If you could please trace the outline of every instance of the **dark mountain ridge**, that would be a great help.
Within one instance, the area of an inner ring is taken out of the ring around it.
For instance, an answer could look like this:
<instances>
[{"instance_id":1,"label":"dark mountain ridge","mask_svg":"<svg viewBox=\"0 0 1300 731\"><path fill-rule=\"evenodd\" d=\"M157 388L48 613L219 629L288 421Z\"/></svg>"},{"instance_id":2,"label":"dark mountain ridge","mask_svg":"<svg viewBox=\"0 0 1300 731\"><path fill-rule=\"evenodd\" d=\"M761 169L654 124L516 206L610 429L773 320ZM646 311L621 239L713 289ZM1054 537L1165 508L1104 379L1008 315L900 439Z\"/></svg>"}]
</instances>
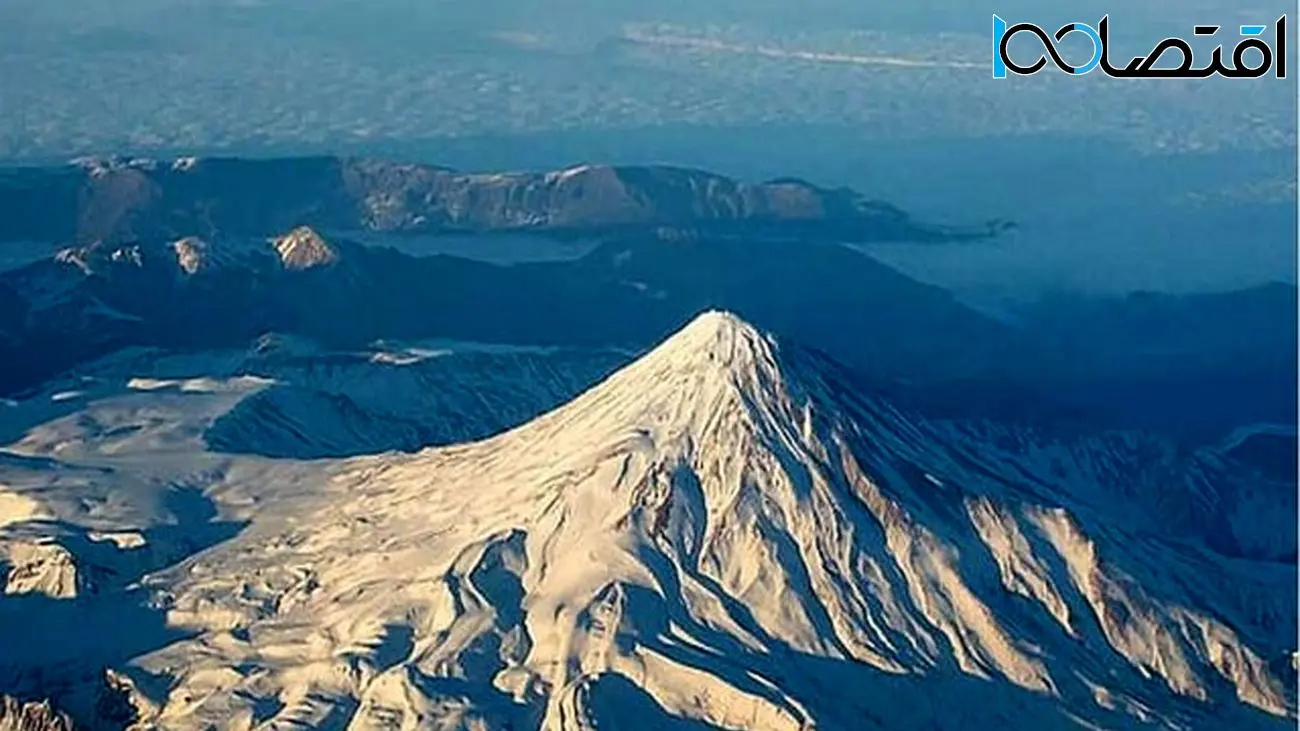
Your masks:
<instances>
[{"instance_id":1,"label":"dark mountain ridge","mask_svg":"<svg viewBox=\"0 0 1300 731\"><path fill-rule=\"evenodd\" d=\"M865 255L840 245L722 238L664 238L651 233L613 237L579 260L500 265L445 255L416 258L395 250L328 238L302 226L274 239L196 238L93 244L64 250L56 256L0 275L0 393L16 394L78 364L129 345L187 348L241 347L266 332L299 334L331 347L355 348L380 339L442 338L493 343L642 349L705 308L730 310L827 353L905 401L934 415L989 417L1085 427L1100 425L1178 430L1206 439L1245 423L1281 421L1294 411L1295 331L1276 327L1294 314L1295 290L1285 287L1166 304L1159 315L1116 316L1116 321L1142 323L1126 328L1071 326L1078 313L1017 327L993 320L965 306L945 290L918 282ZM1136 359L1134 342L1148 329L1168 342Z\"/></svg>"},{"instance_id":2,"label":"dark mountain ridge","mask_svg":"<svg viewBox=\"0 0 1300 731\"><path fill-rule=\"evenodd\" d=\"M1075 398L1107 402L1125 418L1143 426L1215 423L1247 412L1258 420L1292 425L1297 417L1297 316L1300 306L1295 285L1271 283L1236 291L1189 294L1138 292L1122 298L1088 298L1062 295L1046 298L1021 312L1023 327L1045 347L1061 355L1065 366L1050 374L1045 386L1056 392L1080 394Z\"/></svg>"},{"instance_id":3,"label":"dark mountain ridge","mask_svg":"<svg viewBox=\"0 0 1300 731\"><path fill-rule=\"evenodd\" d=\"M128 345L191 347L241 344L267 331L292 332L336 346L358 345L378 339L436 337L521 344L645 346L700 309L725 306L769 323L775 330L796 332L872 375L925 382L988 373L1007 353L1026 349L1014 330L964 307L945 291L913 280L861 254L839 246L719 239L666 241L650 236L608 242L580 260L501 266L449 256L412 257L390 249L325 239L303 228L269 241L183 239L175 242L94 243L0 275L0 294L14 303L0 311L0 351L0 385L12 393L89 357Z\"/></svg>"}]
</instances>

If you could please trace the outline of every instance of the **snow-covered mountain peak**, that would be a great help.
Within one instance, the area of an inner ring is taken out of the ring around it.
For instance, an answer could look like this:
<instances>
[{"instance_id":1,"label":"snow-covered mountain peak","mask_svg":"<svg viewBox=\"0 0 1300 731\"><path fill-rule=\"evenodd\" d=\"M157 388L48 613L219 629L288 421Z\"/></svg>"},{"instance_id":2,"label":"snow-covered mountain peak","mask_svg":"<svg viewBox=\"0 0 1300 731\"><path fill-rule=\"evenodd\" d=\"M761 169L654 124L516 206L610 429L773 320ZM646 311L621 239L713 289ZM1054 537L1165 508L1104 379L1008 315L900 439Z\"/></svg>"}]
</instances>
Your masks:
<instances>
[{"instance_id":1,"label":"snow-covered mountain peak","mask_svg":"<svg viewBox=\"0 0 1300 731\"><path fill-rule=\"evenodd\" d=\"M171 245L177 256L178 265L188 274L195 274L209 264L209 252L210 248L207 242L197 236L189 236L174 241Z\"/></svg>"},{"instance_id":2,"label":"snow-covered mountain peak","mask_svg":"<svg viewBox=\"0 0 1300 731\"><path fill-rule=\"evenodd\" d=\"M227 478L220 497L250 521L238 536L145 581L184 638L131 659L142 723L163 728L512 728L553 731L623 728L931 730L1026 728L1282 729L1293 722L1296 704L1274 667L1294 650L1293 571L1220 561L1203 550L1128 535L1076 498L1104 489L947 426L917 419L858 392L820 355L778 341L730 313L708 311L646 354L563 406L493 438L408 454L390 453L340 462L275 464ZM28 560L44 576L66 576L53 561Z\"/></svg>"},{"instance_id":3,"label":"snow-covered mountain peak","mask_svg":"<svg viewBox=\"0 0 1300 731\"><path fill-rule=\"evenodd\" d=\"M216 243L193 235L171 242L170 247L175 253L177 266L187 275L193 275L226 267L249 266L260 266L270 256L276 256L267 250L265 246L254 242L235 240L222 240Z\"/></svg>"},{"instance_id":4,"label":"snow-covered mountain peak","mask_svg":"<svg viewBox=\"0 0 1300 731\"><path fill-rule=\"evenodd\" d=\"M779 345L775 339L732 313L720 311L707 311L697 317L629 368L624 381L644 380L639 391L647 395L665 390L677 391L690 385L696 389L721 387L722 383L730 383L733 387L752 386L761 381L779 378L782 367L778 360ZM619 384L631 392L638 390L630 384ZM701 393L683 394L677 396L705 396ZM692 376L688 381L684 378L688 373ZM666 378L675 373L678 378Z\"/></svg>"},{"instance_id":5,"label":"snow-covered mountain peak","mask_svg":"<svg viewBox=\"0 0 1300 731\"><path fill-rule=\"evenodd\" d=\"M276 238L271 241L286 269L301 270L331 264L337 261L339 257L338 251L313 229L307 226L301 226L282 236Z\"/></svg>"},{"instance_id":6,"label":"snow-covered mountain peak","mask_svg":"<svg viewBox=\"0 0 1300 731\"><path fill-rule=\"evenodd\" d=\"M768 338L755 327L731 312L716 310L708 310L699 315L658 347L654 352L673 357L688 358L693 357L711 360L721 356L727 364L738 358L747 359L757 354L755 350L766 350Z\"/></svg>"},{"instance_id":7,"label":"snow-covered mountain peak","mask_svg":"<svg viewBox=\"0 0 1300 731\"><path fill-rule=\"evenodd\" d=\"M660 450L674 445L688 450L673 457L687 458L701 450L739 453L753 450L753 446L736 442L795 428L811 428L812 397L824 377L813 362L796 348L782 347L775 338L729 312L710 311L703 313L651 351L568 404L500 438L502 445L521 445L537 442L552 442L575 445L567 454L579 459L589 457L588 448L612 441L619 444L631 434Z\"/></svg>"}]
</instances>

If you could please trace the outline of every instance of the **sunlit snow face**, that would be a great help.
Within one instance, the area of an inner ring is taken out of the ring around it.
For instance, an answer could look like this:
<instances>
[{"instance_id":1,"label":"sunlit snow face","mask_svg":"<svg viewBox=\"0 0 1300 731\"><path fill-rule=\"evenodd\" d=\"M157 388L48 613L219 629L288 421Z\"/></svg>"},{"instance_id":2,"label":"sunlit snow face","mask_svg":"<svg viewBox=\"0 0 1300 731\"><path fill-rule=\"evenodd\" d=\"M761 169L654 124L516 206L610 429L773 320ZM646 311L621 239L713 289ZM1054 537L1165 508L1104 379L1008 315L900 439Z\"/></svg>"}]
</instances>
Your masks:
<instances>
[{"instance_id":1,"label":"sunlit snow face","mask_svg":"<svg viewBox=\"0 0 1300 731\"><path fill-rule=\"evenodd\" d=\"M933 423L833 383L845 375L825 358L775 340L731 314L705 313L655 349L549 413L484 441L404 454L388 452L342 461L239 459L177 436L263 391L240 392L236 381L135 378L117 395L101 382L98 399L33 431L18 449L54 457L0 456L0 554L11 567L7 590L71 604L94 592L96 607L187 630L164 640L103 630L109 614L89 613L39 646L18 645L22 657L130 659L132 672L113 681L152 716L180 729L269 713L349 714L364 721L454 716L494 725L572 715L612 721L633 708L641 718L782 729L847 728L868 715L897 728L964 729L1012 714L1051 728L1063 715L1116 725L1195 714L1255 719L1261 729L1292 712L1268 662L1291 651L1286 629L1252 624L1281 610L1289 584L1180 547L1150 532L1196 506L1170 503L1166 468L1151 485L1139 478L1168 443L1135 435L1050 440L1008 425ZM1203 498L1224 487L1208 461L1191 471ZM171 677L167 692L144 696L135 671ZM397 366L357 361L402 379L430 363ZM142 608L119 583L139 579L150 598ZM348 379L336 354L325 359L332 383ZM937 693L963 703L963 714L926 700ZM1264 654L1237 631L1249 625ZM80 553L46 537L52 527ZM195 367L190 354L162 367ZM300 427L323 430L321 417Z\"/></svg>"}]
</instances>

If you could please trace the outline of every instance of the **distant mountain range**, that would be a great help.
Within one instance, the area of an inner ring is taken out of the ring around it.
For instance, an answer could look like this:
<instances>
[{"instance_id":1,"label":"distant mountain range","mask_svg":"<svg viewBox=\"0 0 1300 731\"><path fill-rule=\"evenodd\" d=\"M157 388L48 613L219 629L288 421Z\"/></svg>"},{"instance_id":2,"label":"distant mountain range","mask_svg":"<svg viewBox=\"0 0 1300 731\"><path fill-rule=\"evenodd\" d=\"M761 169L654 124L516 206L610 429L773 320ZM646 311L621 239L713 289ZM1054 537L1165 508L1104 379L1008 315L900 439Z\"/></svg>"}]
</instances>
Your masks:
<instances>
[{"instance_id":1,"label":"distant mountain range","mask_svg":"<svg viewBox=\"0 0 1300 731\"><path fill-rule=\"evenodd\" d=\"M63 167L0 169L0 241L53 241L82 243L191 236L268 236L305 224L327 232L471 233L542 232L558 236L589 236L617 232L656 232L670 237L695 235L865 242L888 240L942 241L993 235L1010 224L1001 222L965 229L920 224L892 205L867 199L850 189L825 189L794 178L750 184L703 171L662 166L620 167L582 165L560 171L477 174L431 166L352 158L316 157L272 159L84 160Z\"/></svg>"},{"instance_id":2,"label":"distant mountain range","mask_svg":"<svg viewBox=\"0 0 1300 731\"><path fill-rule=\"evenodd\" d=\"M645 347L702 307L729 305L784 331L796 331L875 375L926 381L979 375L996 365L1006 353L1024 348L1016 331L964 307L946 291L916 282L861 254L839 246L716 239L664 241L648 235L609 241L579 260L500 266L448 256L413 257L388 249L323 238L312 229L300 228L268 240L205 240L196 238L115 244L102 242L64 250L54 257L0 275L0 348L15 357L0 359L0 382L10 390L32 384L62 369L126 345L197 347L241 344L268 331L294 333L335 345L359 345L381 338L449 338L519 344Z\"/></svg>"},{"instance_id":3,"label":"distant mountain range","mask_svg":"<svg viewBox=\"0 0 1300 731\"><path fill-rule=\"evenodd\" d=\"M192 348L241 347L269 331L304 336L329 346L360 346L378 339L437 338L534 345L648 347L700 309L721 307L820 349L894 390L897 399L937 413L1023 418L1056 425L1085 420L1214 435L1253 422L1289 422L1296 417L1296 289L1279 283L1237 293L1188 296L1139 295L1123 300L1048 300L1026 310L1013 325L968 308L943 289L918 282L839 242L908 239L923 242L995 234L998 224L961 231L918 222L890 205L790 180L748 185L704 172L671 168L580 167L552 173L465 174L441 168L338 158L266 160L86 161L78 165L0 172L0 241L74 242L52 257L0 274L0 395L20 392L59 372L128 345ZM346 232L461 236L521 232L581 239L595 248L580 259L501 265L443 255L419 257L356 242Z\"/></svg>"}]
</instances>

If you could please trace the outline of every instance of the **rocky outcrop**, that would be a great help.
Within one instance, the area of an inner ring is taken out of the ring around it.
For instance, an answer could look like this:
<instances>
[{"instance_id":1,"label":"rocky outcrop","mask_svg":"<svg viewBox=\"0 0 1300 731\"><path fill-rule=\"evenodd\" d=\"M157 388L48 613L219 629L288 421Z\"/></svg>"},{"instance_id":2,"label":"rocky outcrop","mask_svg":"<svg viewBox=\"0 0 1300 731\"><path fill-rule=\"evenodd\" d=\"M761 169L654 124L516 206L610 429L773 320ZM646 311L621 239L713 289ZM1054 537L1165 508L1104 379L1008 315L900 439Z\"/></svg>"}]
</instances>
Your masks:
<instances>
[{"instance_id":1,"label":"rocky outcrop","mask_svg":"<svg viewBox=\"0 0 1300 731\"><path fill-rule=\"evenodd\" d=\"M135 703L143 701L125 676L108 669L66 668L67 672L54 671L39 677L18 677L16 694L0 693L0 731L124 731L142 717ZM16 683L1 664L0 679L8 686Z\"/></svg>"},{"instance_id":2,"label":"rocky outcrop","mask_svg":"<svg viewBox=\"0 0 1300 731\"><path fill-rule=\"evenodd\" d=\"M288 233L272 240L273 247L278 254L284 268L292 270L302 270L331 264L339 259L338 251L322 238L318 233L308 226L300 226Z\"/></svg>"},{"instance_id":3,"label":"rocky outcrop","mask_svg":"<svg viewBox=\"0 0 1300 731\"><path fill-rule=\"evenodd\" d=\"M53 709L49 701L33 702L23 702L8 696L0 696L0 731L75 731L76 728L67 716Z\"/></svg>"},{"instance_id":4,"label":"rocky outcrop","mask_svg":"<svg viewBox=\"0 0 1300 731\"><path fill-rule=\"evenodd\" d=\"M3 584L3 593L7 595L37 594L53 599L71 599L96 593L97 589L93 569L82 565L76 556L64 546L51 542L4 541L0 543L0 558L9 568Z\"/></svg>"}]
</instances>

